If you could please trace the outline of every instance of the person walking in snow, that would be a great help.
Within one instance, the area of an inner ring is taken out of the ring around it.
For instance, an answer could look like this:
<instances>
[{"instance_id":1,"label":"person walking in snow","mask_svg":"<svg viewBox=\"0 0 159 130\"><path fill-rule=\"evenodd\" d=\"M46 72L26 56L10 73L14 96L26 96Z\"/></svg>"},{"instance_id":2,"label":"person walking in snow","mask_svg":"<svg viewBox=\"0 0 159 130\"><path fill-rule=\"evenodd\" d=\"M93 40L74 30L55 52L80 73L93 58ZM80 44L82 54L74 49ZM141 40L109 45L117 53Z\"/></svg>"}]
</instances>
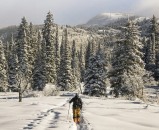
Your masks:
<instances>
[{"instance_id":1,"label":"person walking in snow","mask_svg":"<svg viewBox=\"0 0 159 130\"><path fill-rule=\"evenodd\" d=\"M70 105L73 101L73 118L74 122L78 124L79 122L80 124L80 118L82 106L82 101L78 94L76 92L76 95L69 101Z\"/></svg>"}]
</instances>

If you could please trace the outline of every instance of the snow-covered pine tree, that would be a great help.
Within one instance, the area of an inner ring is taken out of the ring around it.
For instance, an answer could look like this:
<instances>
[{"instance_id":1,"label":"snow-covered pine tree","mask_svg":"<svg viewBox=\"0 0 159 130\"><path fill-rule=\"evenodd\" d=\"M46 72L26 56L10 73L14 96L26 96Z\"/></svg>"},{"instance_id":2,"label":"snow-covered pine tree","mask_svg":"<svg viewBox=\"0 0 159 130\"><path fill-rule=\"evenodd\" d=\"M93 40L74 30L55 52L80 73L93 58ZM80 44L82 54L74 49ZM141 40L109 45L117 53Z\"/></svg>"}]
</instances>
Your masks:
<instances>
[{"instance_id":1,"label":"snow-covered pine tree","mask_svg":"<svg viewBox=\"0 0 159 130\"><path fill-rule=\"evenodd\" d=\"M96 42L94 38L90 41L91 43L91 54L95 55L97 50L96 46Z\"/></svg>"},{"instance_id":2,"label":"snow-covered pine tree","mask_svg":"<svg viewBox=\"0 0 159 130\"><path fill-rule=\"evenodd\" d=\"M129 64L130 66L128 67L131 67L127 69L128 74L129 72L129 77L131 77L131 82L133 85L133 93L134 93L133 95L138 97L141 98L143 97L143 91L144 87L143 80L143 75L145 74L144 65L145 67L144 62L142 59L143 55L143 54L141 50L142 50L143 46L141 42L140 43L140 38L139 27L132 22L129 22L127 28L126 43L130 49L129 53L127 54L130 54L131 63ZM152 44L152 48L154 48L154 44Z\"/></svg>"},{"instance_id":3,"label":"snow-covered pine tree","mask_svg":"<svg viewBox=\"0 0 159 130\"><path fill-rule=\"evenodd\" d=\"M153 15L152 19L150 21L150 27L148 29L148 39L149 39L147 43L147 52L145 53L146 57L145 56L146 60L146 67L145 65L146 70L151 71L151 74L152 72L154 77L157 81L158 80L159 74L159 68L158 70L159 66L159 37L158 39L159 35L159 23L157 22L157 18Z\"/></svg>"},{"instance_id":4,"label":"snow-covered pine tree","mask_svg":"<svg viewBox=\"0 0 159 130\"><path fill-rule=\"evenodd\" d=\"M58 82L57 80L58 84L59 87L65 86L62 84L62 79L64 71L63 72L64 68L63 70L64 64L64 57L65 51L64 53L65 49L65 45L64 42L65 44L64 38L64 34L63 32L62 37L60 49L60 63L58 77Z\"/></svg>"},{"instance_id":5,"label":"snow-covered pine tree","mask_svg":"<svg viewBox=\"0 0 159 130\"><path fill-rule=\"evenodd\" d=\"M157 59L155 60L158 60L158 56L159 46L159 37L158 39L159 35L159 25L157 21L157 18L153 15L152 19L151 20L149 31L149 37L152 37L150 38L155 40L153 40L155 43L155 52L156 50L155 54L156 52L156 57Z\"/></svg>"},{"instance_id":6,"label":"snow-covered pine tree","mask_svg":"<svg viewBox=\"0 0 159 130\"><path fill-rule=\"evenodd\" d=\"M64 44L65 43L64 38L64 31L62 34L62 37L60 49L60 59L62 59L62 57L64 54L65 47Z\"/></svg>"},{"instance_id":7,"label":"snow-covered pine tree","mask_svg":"<svg viewBox=\"0 0 159 130\"><path fill-rule=\"evenodd\" d=\"M17 40L16 44L17 52L18 60L19 72L20 70L22 74L23 73L24 78L26 75L26 77L30 76L28 75L29 67L28 56L28 52L29 38L28 40L29 36L28 38L29 31L28 26L28 22L27 22L25 17L23 17L20 25L18 29Z\"/></svg>"},{"instance_id":8,"label":"snow-covered pine tree","mask_svg":"<svg viewBox=\"0 0 159 130\"><path fill-rule=\"evenodd\" d=\"M3 44L1 40L0 41L0 92L5 91L8 89L7 86L8 85L7 78L7 62L5 57Z\"/></svg>"},{"instance_id":9,"label":"snow-covered pine tree","mask_svg":"<svg viewBox=\"0 0 159 130\"><path fill-rule=\"evenodd\" d=\"M105 78L105 83L106 87L110 87L110 83L109 74L108 76L109 72L109 71L111 67L111 63L112 51L109 46L110 45L105 44L104 40L103 43L102 42L101 40L101 42L102 44L98 44L98 47L97 52L102 58L100 59L103 59L104 63L105 75L106 73Z\"/></svg>"},{"instance_id":10,"label":"snow-covered pine tree","mask_svg":"<svg viewBox=\"0 0 159 130\"><path fill-rule=\"evenodd\" d=\"M120 42L120 43L117 48L117 49L113 62L113 67L111 81L112 85L111 86L113 89L116 97L120 96L119 95L119 94L124 95L133 96L133 97L137 96L141 98L143 95L143 89L144 87L142 78L144 74L144 63L142 59L143 54L141 51L143 45L142 44L139 39L140 38L139 35L138 26L137 26L131 21L129 21L125 29L125 40Z\"/></svg>"},{"instance_id":11,"label":"snow-covered pine tree","mask_svg":"<svg viewBox=\"0 0 159 130\"><path fill-rule=\"evenodd\" d=\"M116 95L114 96L117 97L120 95L118 94L123 94L123 81L124 83L123 79L124 80L123 76L125 67L124 64L125 60L124 58L126 54L125 53L125 49L126 49L124 45L124 42L123 41L120 41L116 42L116 45L113 50L112 65L112 67L109 73L110 81L111 83L112 93Z\"/></svg>"},{"instance_id":12,"label":"snow-covered pine tree","mask_svg":"<svg viewBox=\"0 0 159 130\"><path fill-rule=\"evenodd\" d=\"M28 60L28 54L29 38L29 30L28 23L25 18L26 17L23 17L20 25L18 29L17 39L16 46L17 51L16 49L16 51L18 59L18 63L17 64L18 69L17 76L18 74L17 82L19 94L19 102L22 102L22 95L24 91L28 88L31 83L32 76L31 75L30 68Z\"/></svg>"},{"instance_id":13,"label":"snow-covered pine tree","mask_svg":"<svg viewBox=\"0 0 159 130\"><path fill-rule=\"evenodd\" d=\"M37 51L35 52L37 52L35 58L35 63L33 71L34 75L33 76L33 90L38 90L42 91L45 86L46 82L46 77L45 62L45 43L43 43L41 32L40 30L38 33Z\"/></svg>"},{"instance_id":14,"label":"snow-covered pine tree","mask_svg":"<svg viewBox=\"0 0 159 130\"><path fill-rule=\"evenodd\" d=\"M151 20L151 24L149 30L149 36L151 36L154 32L155 36L155 41L157 42L159 39L158 37L159 33L158 35L159 31L159 24L157 22L157 18L155 16L154 14ZM156 47L159 47L157 43L157 46ZM158 48L158 49L159 49L159 48Z\"/></svg>"},{"instance_id":15,"label":"snow-covered pine tree","mask_svg":"<svg viewBox=\"0 0 159 130\"><path fill-rule=\"evenodd\" d=\"M80 50L78 56L79 62L80 76L80 82L84 82L84 78L85 68L84 55L82 44L81 43Z\"/></svg>"},{"instance_id":16,"label":"snow-covered pine tree","mask_svg":"<svg viewBox=\"0 0 159 130\"><path fill-rule=\"evenodd\" d=\"M106 96L106 83L105 85L106 75L105 64L103 63L105 63L103 54L104 54L101 49L101 47L96 54L97 55L94 55L90 56L89 61L89 65L87 69L86 68L84 83L85 81L85 86L84 91L83 93L88 95L95 96L102 96L102 95Z\"/></svg>"},{"instance_id":17,"label":"snow-covered pine tree","mask_svg":"<svg viewBox=\"0 0 159 130\"><path fill-rule=\"evenodd\" d=\"M92 53L92 46L90 45L92 45L90 41L88 41L88 44L86 48L86 50L85 54L86 52L85 57L85 68L86 70L89 66L89 58L91 57Z\"/></svg>"},{"instance_id":18,"label":"snow-covered pine tree","mask_svg":"<svg viewBox=\"0 0 159 130\"><path fill-rule=\"evenodd\" d=\"M28 51L28 55L29 69L30 74L34 73L33 72L33 70L35 62L35 56L37 52L37 35L34 28L32 23L30 23L29 28L29 36L28 34L29 38Z\"/></svg>"},{"instance_id":19,"label":"snow-covered pine tree","mask_svg":"<svg viewBox=\"0 0 159 130\"><path fill-rule=\"evenodd\" d=\"M60 72L58 85L61 87L61 90L69 90L67 91L74 89L75 87L73 83L74 83L73 79L74 80L72 73L71 64L71 53L70 53L71 51L69 45L70 47L68 40L68 36L67 29L65 29L64 32L64 37L62 38L63 40L62 39L60 54L61 52L60 68Z\"/></svg>"},{"instance_id":20,"label":"snow-covered pine tree","mask_svg":"<svg viewBox=\"0 0 159 130\"><path fill-rule=\"evenodd\" d=\"M78 61L79 63L78 58L76 46L75 40L73 40L72 48L72 52L70 53L72 53L71 57L72 55L71 62L72 73L74 80L74 86L76 86L77 88L79 81L80 83L80 76L79 65Z\"/></svg>"},{"instance_id":21,"label":"snow-covered pine tree","mask_svg":"<svg viewBox=\"0 0 159 130\"><path fill-rule=\"evenodd\" d=\"M4 52L6 60L8 59L9 48L9 44L11 44L7 41L4 45L3 43ZM2 43L4 42L2 41L1 41ZM3 38L2 37L2 39L3 39Z\"/></svg>"},{"instance_id":22,"label":"snow-covered pine tree","mask_svg":"<svg viewBox=\"0 0 159 130\"><path fill-rule=\"evenodd\" d=\"M58 82L55 80L57 79L55 62L55 25L53 21L53 15L49 12L46 17L46 20L44 22L44 26L42 31L43 35L43 39L45 43L46 47L46 59L45 57L46 63L46 67L45 65L46 71L46 77L47 83L54 83Z\"/></svg>"},{"instance_id":23,"label":"snow-covered pine tree","mask_svg":"<svg viewBox=\"0 0 159 130\"><path fill-rule=\"evenodd\" d=\"M76 59L77 55L76 54L77 50L76 49L75 40L73 40L72 49L72 51L71 56L72 54L71 67L72 69L77 68L77 66L76 61L77 63Z\"/></svg>"},{"instance_id":24,"label":"snow-covered pine tree","mask_svg":"<svg viewBox=\"0 0 159 130\"><path fill-rule=\"evenodd\" d=\"M156 57L155 59L156 54L155 49L155 37L153 33L150 38L148 38L150 39L146 41L146 48L145 55L146 55L145 59L146 67L145 65L146 70L148 70L154 72L155 70L155 65Z\"/></svg>"},{"instance_id":25,"label":"snow-covered pine tree","mask_svg":"<svg viewBox=\"0 0 159 130\"><path fill-rule=\"evenodd\" d=\"M155 50L155 40L152 39L154 39L153 35L154 36L153 34L152 37L148 38L144 37L142 40L143 45L144 45L143 49L143 53L144 55L143 59L145 63L145 75L143 77L143 81L145 86L154 85L155 85L156 81L155 83L154 74L154 72L156 68L155 63L155 53L156 55Z\"/></svg>"},{"instance_id":26,"label":"snow-covered pine tree","mask_svg":"<svg viewBox=\"0 0 159 130\"><path fill-rule=\"evenodd\" d=\"M8 63L8 84L9 90L13 91L17 91L16 85L17 83L17 76L16 78L17 72L17 60L16 49L15 44L16 44L14 40L13 35L11 36L11 40L9 44L8 55L7 61Z\"/></svg>"},{"instance_id":27,"label":"snow-covered pine tree","mask_svg":"<svg viewBox=\"0 0 159 130\"><path fill-rule=\"evenodd\" d=\"M89 60L90 56L95 55L96 51L96 42L94 38L92 39L93 38L89 38L88 41L88 43L86 47L85 56L85 68L86 70L89 65Z\"/></svg>"},{"instance_id":28,"label":"snow-covered pine tree","mask_svg":"<svg viewBox=\"0 0 159 130\"><path fill-rule=\"evenodd\" d=\"M157 22L157 18L153 15L152 19L151 20L151 24L150 28L149 33L152 38L152 43L153 43L155 47L155 52L154 50L155 54L155 62L156 68L154 69L153 67L152 71L154 72L155 81L156 79L158 82L159 78L159 23Z\"/></svg>"},{"instance_id":29,"label":"snow-covered pine tree","mask_svg":"<svg viewBox=\"0 0 159 130\"><path fill-rule=\"evenodd\" d=\"M57 81L58 83L58 78L60 66L60 54L59 41L59 33L58 24L56 27L56 31L55 44L55 59L56 69Z\"/></svg>"},{"instance_id":30,"label":"snow-covered pine tree","mask_svg":"<svg viewBox=\"0 0 159 130\"><path fill-rule=\"evenodd\" d=\"M148 41L147 43L148 39L144 36L142 39L143 49L144 56L143 59L145 63L147 63L147 59L148 53L147 55L148 51ZM146 68L146 65L145 66Z\"/></svg>"}]
</instances>

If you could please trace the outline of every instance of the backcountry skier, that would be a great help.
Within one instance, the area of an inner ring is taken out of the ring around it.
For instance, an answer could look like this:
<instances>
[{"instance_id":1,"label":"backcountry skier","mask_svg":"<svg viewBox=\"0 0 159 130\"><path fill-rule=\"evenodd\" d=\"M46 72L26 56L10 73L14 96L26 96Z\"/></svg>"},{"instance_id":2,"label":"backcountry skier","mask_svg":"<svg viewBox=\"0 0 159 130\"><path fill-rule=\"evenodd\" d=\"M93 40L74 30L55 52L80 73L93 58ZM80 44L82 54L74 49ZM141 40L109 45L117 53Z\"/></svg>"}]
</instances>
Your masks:
<instances>
[{"instance_id":1,"label":"backcountry skier","mask_svg":"<svg viewBox=\"0 0 159 130\"><path fill-rule=\"evenodd\" d=\"M80 122L80 118L82 106L82 101L78 94L76 92L76 95L68 102L71 103L73 102L73 119L75 123L79 124Z\"/></svg>"}]
</instances>

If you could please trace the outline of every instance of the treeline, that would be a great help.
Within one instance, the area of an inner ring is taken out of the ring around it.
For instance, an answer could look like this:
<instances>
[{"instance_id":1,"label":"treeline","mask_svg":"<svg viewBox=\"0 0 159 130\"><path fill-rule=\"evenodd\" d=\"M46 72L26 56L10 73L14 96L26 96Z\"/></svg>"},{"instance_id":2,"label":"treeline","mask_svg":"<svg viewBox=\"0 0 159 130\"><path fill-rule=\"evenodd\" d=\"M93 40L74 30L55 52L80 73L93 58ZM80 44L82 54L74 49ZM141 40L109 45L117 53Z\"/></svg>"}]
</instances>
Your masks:
<instances>
[{"instance_id":1,"label":"treeline","mask_svg":"<svg viewBox=\"0 0 159 130\"><path fill-rule=\"evenodd\" d=\"M43 27L39 31L35 30L32 23L28 24L28 23L24 16L18 28L16 38L12 36L10 41L6 43L0 43L0 83L1 81L0 87L1 91L19 91L20 102L23 93L26 89L42 91L47 83L51 83L57 86L58 89L64 91L72 91L76 89L80 89L80 82L84 83L84 88L83 93L88 95L95 96L107 95L107 85L112 87L111 93L117 97L121 95L126 96L138 97L142 98L144 93L143 90L145 86L143 78L149 71L157 82L159 78L159 44L158 34L159 36L158 24L155 16L153 16L149 30L149 34L142 37L140 33L139 28L133 21L129 20L126 26L121 31L122 36L112 45L108 39L103 36L103 40L100 40L95 37L88 37L88 43L82 43L78 48L75 40L70 42L68 38L69 33L67 27L63 29L62 40L59 40L59 29L58 25L54 23L53 15L49 12L46 17Z\"/></svg>"},{"instance_id":2,"label":"treeline","mask_svg":"<svg viewBox=\"0 0 159 130\"><path fill-rule=\"evenodd\" d=\"M153 85L149 82L156 82L156 86L159 79L159 38L158 40L159 34L159 25L155 16L153 16L149 21L149 26L146 21L145 29L143 24L141 29L139 23L132 20L128 20L126 25L123 27L121 29L120 35L117 34L115 41L110 39L112 36L106 34L104 41L102 44L107 48L101 53L103 58L102 60L97 61L97 57L92 59L92 57L89 58L89 64L92 65L90 70L86 68L85 75L85 93L91 95L106 95L106 89L108 86L106 81L109 81L111 89L110 93L117 97L122 96L135 97L144 98L144 89L149 85L151 85L147 87L151 87ZM105 75L103 77L99 77L103 75L97 72L98 69L100 72L104 72ZM104 65L105 69L101 70L103 64L101 63L104 59ZM96 65L95 62L99 63L101 64ZM94 69L93 65L95 65L95 69ZM89 47L89 43L88 45L87 49ZM98 81L102 79L102 81Z\"/></svg>"},{"instance_id":3,"label":"treeline","mask_svg":"<svg viewBox=\"0 0 159 130\"><path fill-rule=\"evenodd\" d=\"M143 98L144 94L144 88L146 87L145 83L150 82L153 80L157 82L159 80L158 75L159 65L158 67L159 59L158 57L159 53L159 38L158 40L159 34L159 24L157 23L157 19L154 15L149 23L149 26L145 26L144 30L140 28L137 24L132 21L128 21L127 25L123 28L122 33L123 34L122 39L121 39L117 41L113 51L112 68L110 72L110 76L111 86L112 87L116 97L120 95L128 95L133 97L137 96L138 97ZM142 31L144 31L147 30L147 33L142 33Z\"/></svg>"},{"instance_id":4,"label":"treeline","mask_svg":"<svg viewBox=\"0 0 159 130\"><path fill-rule=\"evenodd\" d=\"M43 91L44 88L47 83L51 83L57 86L59 90L67 91L71 91L77 89L80 85L81 82L84 82L85 66L85 51L86 51L85 47L86 45L82 45L77 47L75 39L71 43L68 39L69 31L68 33L67 26L63 28L62 39L59 40L59 26L54 23L53 15L49 12L46 17L43 27L39 30L35 29L32 23L28 24L28 23L25 17L23 17L21 22L18 28L16 35L12 36L9 42L4 43L3 44L1 40L0 48L1 56L0 54L1 66L1 79L0 77L1 82L0 91L19 91L20 102L22 100L21 98L24 91L28 89L33 90ZM89 39L90 43L92 41Z\"/></svg>"},{"instance_id":5,"label":"treeline","mask_svg":"<svg viewBox=\"0 0 159 130\"><path fill-rule=\"evenodd\" d=\"M43 90L43 89L47 83L52 83L58 85L61 89L66 90L74 89L77 85L77 80L78 82L80 78L80 74L81 73L77 74L77 67L81 64L79 61L83 55L82 49L77 51L75 41L72 41L72 43L69 43L68 38L68 33L67 28L63 29L62 41L59 43L59 34L58 29L59 31L58 25L54 24L53 15L49 12L46 17L43 28L40 30L35 30L32 23L28 24L27 20L23 16L21 23L18 28L16 38L12 36L10 42L4 43L1 42L1 50L0 48L1 56L1 85L1 91L6 91L10 90L15 91L19 90L19 89L28 87L34 90Z\"/></svg>"}]
</instances>

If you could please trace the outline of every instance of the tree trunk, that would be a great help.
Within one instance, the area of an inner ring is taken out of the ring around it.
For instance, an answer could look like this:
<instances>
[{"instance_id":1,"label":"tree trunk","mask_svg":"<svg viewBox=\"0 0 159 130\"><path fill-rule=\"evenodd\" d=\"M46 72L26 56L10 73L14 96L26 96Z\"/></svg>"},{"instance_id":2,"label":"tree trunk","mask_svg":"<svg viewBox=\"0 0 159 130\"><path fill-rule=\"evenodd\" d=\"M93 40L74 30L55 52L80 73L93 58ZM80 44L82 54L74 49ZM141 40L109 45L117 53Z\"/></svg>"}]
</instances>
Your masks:
<instances>
[{"instance_id":1,"label":"tree trunk","mask_svg":"<svg viewBox=\"0 0 159 130\"><path fill-rule=\"evenodd\" d=\"M144 92L144 88L142 86L142 97L143 99Z\"/></svg>"},{"instance_id":2,"label":"tree trunk","mask_svg":"<svg viewBox=\"0 0 159 130\"><path fill-rule=\"evenodd\" d=\"M80 90L82 95L82 93L81 84L79 84Z\"/></svg>"},{"instance_id":3,"label":"tree trunk","mask_svg":"<svg viewBox=\"0 0 159 130\"><path fill-rule=\"evenodd\" d=\"M19 92L19 102L22 102L22 93L20 89Z\"/></svg>"}]
</instances>

